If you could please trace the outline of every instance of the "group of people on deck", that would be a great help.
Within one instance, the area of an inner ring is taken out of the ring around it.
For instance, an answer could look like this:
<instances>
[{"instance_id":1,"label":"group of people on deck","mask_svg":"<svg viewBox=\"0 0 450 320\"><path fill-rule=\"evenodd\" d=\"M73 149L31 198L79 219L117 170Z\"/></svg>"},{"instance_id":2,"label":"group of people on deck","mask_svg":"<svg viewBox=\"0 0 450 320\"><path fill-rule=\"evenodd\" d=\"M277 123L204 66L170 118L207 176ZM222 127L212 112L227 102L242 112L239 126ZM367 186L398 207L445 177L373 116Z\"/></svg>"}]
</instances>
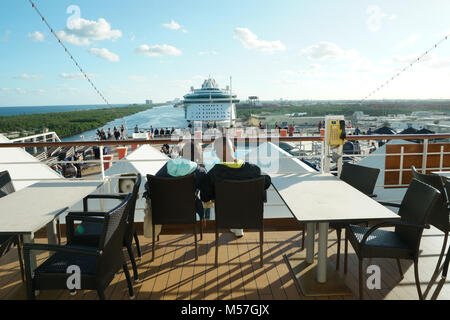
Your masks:
<instances>
[{"instance_id":1,"label":"group of people on deck","mask_svg":"<svg viewBox=\"0 0 450 320\"><path fill-rule=\"evenodd\" d=\"M208 173L203 165L203 152L200 143L189 142L180 147L179 157L168 161L156 174L156 176L165 177L177 177L195 174L195 183L199 196L196 200L196 209L197 213L200 217L204 217L204 210L203 203L208 203L215 200L215 182L225 180L244 180L257 178L263 176L265 179L265 189L270 188L271 180L268 175L263 174L258 166L246 162L235 157L235 148L231 140L225 137L220 137L214 141L214 149L219 161ZM231 229L231 231L237 237L242 237L244 234L242 229ZM144 197L149 198L150 191L147 183L145 186L146 190Z\"/></svg>"}]
</instances>

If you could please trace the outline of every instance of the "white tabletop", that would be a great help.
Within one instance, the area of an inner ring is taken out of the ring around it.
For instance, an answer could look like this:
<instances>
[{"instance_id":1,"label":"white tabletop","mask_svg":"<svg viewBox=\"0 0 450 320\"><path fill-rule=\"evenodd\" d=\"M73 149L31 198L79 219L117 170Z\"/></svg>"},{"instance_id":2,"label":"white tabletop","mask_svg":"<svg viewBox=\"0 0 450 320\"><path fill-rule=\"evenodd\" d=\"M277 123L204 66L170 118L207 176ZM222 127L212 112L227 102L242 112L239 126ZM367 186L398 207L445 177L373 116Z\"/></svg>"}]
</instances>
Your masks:
<instances>
[{"instance_id":1,"label":"white tabletop","mask_svg":"<svg viewBox=\"0 0 450 320\"><path fill-rule=\"evenodd\" d=\"M279 174L271 175L273 185L281 197L296 219L301 222L327 222L369 220L392 219L399 218L399 216L390 210L338 178L330 174L310 173L301 173L297 174Z\"/></svg>"},{"instance_id":2,"label":"white tabletop","mask_svg":"<svg viewBox=\"0 0 450 320\"><path fill-rule=\"evenodd\" d=\"M450 179L450 172L446 171L448 172L439 171L437 172L431 172L434 174L438 175L447 179Z\"/></svg>"},{"instance_id":3,"label":"white tabletop","mask_svg":"<svg viewBox=\"0 0 450 320\"><path fill-rule=\"evenodd\" d=\"M95 191L98 187L102 185L102 181L57 181L53 182L42 182L36 183L26 188L10 194L0 199L0 234L8 234L12 233L29 234L35 232L49 223L57 216L67 209L71 207L86 196Z\"/></svg>"}]
</instances>

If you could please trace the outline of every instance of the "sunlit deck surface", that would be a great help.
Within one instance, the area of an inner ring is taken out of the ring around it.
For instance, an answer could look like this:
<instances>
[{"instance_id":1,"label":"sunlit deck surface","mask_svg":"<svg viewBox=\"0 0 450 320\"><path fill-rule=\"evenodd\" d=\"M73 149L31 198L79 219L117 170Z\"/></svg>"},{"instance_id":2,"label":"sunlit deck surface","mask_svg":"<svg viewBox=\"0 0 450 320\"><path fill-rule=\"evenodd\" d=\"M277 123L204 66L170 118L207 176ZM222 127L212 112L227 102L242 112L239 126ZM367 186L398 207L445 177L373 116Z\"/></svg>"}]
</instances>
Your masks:
<instances>
[{"instance_id":1,"label":"sunlit deck surface","mask_svg":"<svg viewBox=\"0 0 450 320\"><path fill-rule=\"evenodd\" d=\"M137 262L142 282L134 284L136 299L167 300L181 299L190 300L227 300L231 299L256 300L297 300L306 299L298 289L285 260L284 255L299 252L301 247L301 231L266 231L264 246L264 267L259 269L259 232L247 232L243 238L237 239L231 233L224 233L220 235L219 268L214 268L214 233L205 233L203 240L199 242L199 260L195 262L193 238L191 234L162 234L157 247L155 261L151 263L151 241L140 236L143 259ZM401 281L395 260L383 259L367 259L364 263L365 267L374 263L381 267L381 290L366 290L364 299L379 300L418 300L414 279L413 265L407 261L401 261L405 277ZM443 234L433 228L425 231L421 246L422 251L419 262L422 289L426 294L427 299L450 299L450 279L443 283L440 276L432 283L431 290L426 289L431 279L443 240ZM0 299L26 299L25 289L20 278L16 249L12 249L0 262ZM349 244L349 273L343 276L343 254L342 254L340 275L344 277L346 283L353 293L353 297L333 296L326 296L319 299L358 299L357 258ZM93 300L98 299L96 291L79 291L75 296L71 296L68 291L42 291L36 299L78 300ZM124 273L117 274L105 293L107 299L120 300L129 300ZM334 265L336 257L336 233L330 230L329 241L329 260ZM46 255L42 254L38 256L38 263L42 262ZM47 242L44 237L36 242Z\"/></svg>"}]
</instances>

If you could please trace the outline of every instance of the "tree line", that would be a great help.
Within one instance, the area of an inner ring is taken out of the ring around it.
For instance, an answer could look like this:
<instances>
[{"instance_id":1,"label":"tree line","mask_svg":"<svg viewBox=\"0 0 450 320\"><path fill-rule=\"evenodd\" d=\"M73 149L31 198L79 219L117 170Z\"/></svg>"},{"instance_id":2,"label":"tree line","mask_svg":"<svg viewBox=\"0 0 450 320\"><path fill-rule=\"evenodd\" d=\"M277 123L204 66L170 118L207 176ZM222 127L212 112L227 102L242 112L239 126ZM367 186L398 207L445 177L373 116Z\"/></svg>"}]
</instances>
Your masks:
<instances>
[{"instance_id":1,"label":"tree line","mask_svg":"<svg viewBox=\"0 0 450 320\"><path fill-rule=\"evenodd\" d=\"M74 135L101 127L111 121L144 111L150 108L149 106L142 106L132 105L134 106L99 109L76 111L39 114L31 114L8 116L0 116L0 132L5 133L26 131L31 132L40 133L46 128L57 133L60 138L66 137Z\"/></svg>"}]
</instances>

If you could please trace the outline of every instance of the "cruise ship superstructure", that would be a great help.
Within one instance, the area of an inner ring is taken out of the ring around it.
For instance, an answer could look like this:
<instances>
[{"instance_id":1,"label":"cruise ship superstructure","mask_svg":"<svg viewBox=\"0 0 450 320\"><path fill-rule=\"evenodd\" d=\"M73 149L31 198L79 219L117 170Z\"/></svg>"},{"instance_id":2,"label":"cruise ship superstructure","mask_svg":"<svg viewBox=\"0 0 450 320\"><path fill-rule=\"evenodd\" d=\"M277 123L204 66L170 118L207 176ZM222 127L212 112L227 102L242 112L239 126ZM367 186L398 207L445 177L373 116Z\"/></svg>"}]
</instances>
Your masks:
<instances>
[{"instance_id":1,"label":"cruise ship superstructure","mask_svg":"<svg viewBox=\"0 0 450 320\"><path fill-rule=\"evenodd\" d=\"M232 95L231 91L228 86L227 89L220 89L214 79L208 78L202 85L201 89L195 89L191 86L191 92L184 96L185 114L186 120L189 122L201 121L206 122L215 122L221 126L227 126L234 125L236 118L236 104L240 102L236 97L236 95Z\"/></svg>"}]
</instances>

